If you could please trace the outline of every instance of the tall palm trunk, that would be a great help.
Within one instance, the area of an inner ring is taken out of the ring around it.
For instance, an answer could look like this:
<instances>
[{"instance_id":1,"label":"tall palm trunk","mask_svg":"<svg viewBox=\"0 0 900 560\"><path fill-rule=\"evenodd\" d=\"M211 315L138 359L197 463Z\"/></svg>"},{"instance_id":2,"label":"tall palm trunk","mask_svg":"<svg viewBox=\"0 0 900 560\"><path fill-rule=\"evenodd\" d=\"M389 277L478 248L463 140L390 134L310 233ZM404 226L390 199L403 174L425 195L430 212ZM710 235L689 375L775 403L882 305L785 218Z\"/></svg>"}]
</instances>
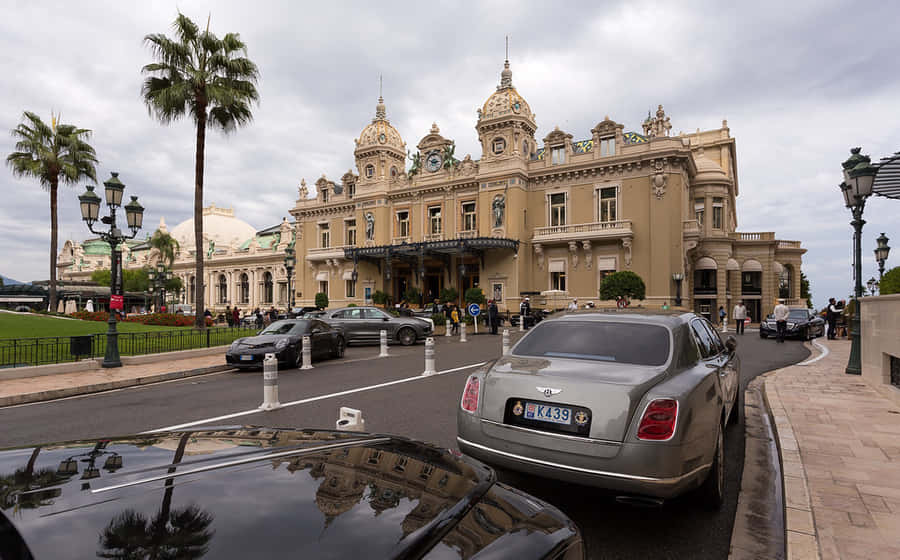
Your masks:
<instances>
[{"instance_id":1,"label":"tall palm trunk","mask_svg":"<svg viewBox=\"0 0 900 560\"><path fill-rule=\"evenodd\" d=\"M207 120L205 105L198 108L195 166L195 186L194 209L195 233L195 284L196 288L195 299L195 326L199 328L205 327L205 318L204 293L206 284L204 272L203 221L203 185L205 142L205 135Z\"/></svg>"},{"instance_id":2,"label":"tall palm trunk","mask_svg":"<svg viewBox=\"0 0 900 560\"><path fill-rule=\"evenodd\" d=\"M56 273L58 234L57 200L58 180L55 178L51 180L50 191L51 240L50 255L49 298L49 308L51 312L57 311L57 288Z\"/></svg>"}]
</instances>

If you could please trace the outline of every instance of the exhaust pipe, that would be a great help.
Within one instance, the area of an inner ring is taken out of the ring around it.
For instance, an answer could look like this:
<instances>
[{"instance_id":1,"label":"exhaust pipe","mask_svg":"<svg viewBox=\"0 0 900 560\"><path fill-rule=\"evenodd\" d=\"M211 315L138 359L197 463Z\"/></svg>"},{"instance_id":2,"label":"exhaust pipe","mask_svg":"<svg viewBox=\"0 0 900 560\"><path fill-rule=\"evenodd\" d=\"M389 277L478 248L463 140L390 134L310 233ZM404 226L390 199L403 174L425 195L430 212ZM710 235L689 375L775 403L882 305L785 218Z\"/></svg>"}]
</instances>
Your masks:
<instances>
[{"instance_id":1,"label":"exhaust pipe","mask_svg":"<svg viewBox=\"0 0 900 560\"><path fill-rule=\"evenodd\" d=\"M615 502L636 507L655 508L663 507L664 499L643 496L629 495L620 495L615 497Z\"/></svg>"}]
</instances>

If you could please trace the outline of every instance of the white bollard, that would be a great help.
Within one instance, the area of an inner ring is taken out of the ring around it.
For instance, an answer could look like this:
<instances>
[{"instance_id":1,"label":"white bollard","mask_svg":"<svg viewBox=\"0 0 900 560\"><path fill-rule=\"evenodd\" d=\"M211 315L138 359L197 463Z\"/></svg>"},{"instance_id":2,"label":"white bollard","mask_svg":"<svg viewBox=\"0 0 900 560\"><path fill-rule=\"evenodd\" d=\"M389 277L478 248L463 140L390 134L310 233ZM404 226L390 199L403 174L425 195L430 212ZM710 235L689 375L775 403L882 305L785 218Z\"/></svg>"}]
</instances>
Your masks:
<instances>
[{"instance_id":1,"label":"white bollard","mask_svg":"<svg viewBox=\"0 0 900 560\"><path fill-rule=\"evenodd\" d=\"M525 328L525 319L524 315L520 313L519 320L519 330L520 332L524 332Z\"/></svg>"},{"instance_id":2,"label":"white bollard","mask_svg":"<svg viewBox=\"0 0 900 560\"><path fill-rule=\"evenodd\" d=\"M422 375L425 376L433 375L436 373L435 364L435 353L434 346L435 342L433 337L428 337L425 341L425 369Z\"/></svg>"},{"instance_id":3,"label":"white bollard","mask_svg":"<svg viewBox=\"0 0 900 560\"><path fill-rule=\"evenodd\" d=\"M259 409L266 411L280 408L278 389L278 361L274 353L266 353L263 365L264 393L264 400Z\"/></svg>"},{"instance_id":4,"label":"white bollard","mask_svg":"<svg viewBox=\"0 0 900 560\"><path fill-rule=\"evenodd\" d=\"M722 318L722 331L723 333L727 333L728 332L727 325L728 325L727 316L726 316Z\"/></svg>"},{"instance_id":5,"label":"white bollard","mask_svg":"<svg viewBox=\"0 0 900 560\"><path fill-rule=\"evenodd\" d=\"M508 355L510 351L510 337L508 329L504 329L502 335L502 355Z\"/></svg>"},{"instance_id":6,"label":"white bollard","mask_svg":"<svg viewBox=\"0 0 900 560\"><path fill-rule=\"evenodd\" d=\"M344 431L352 431L361 432L365 431L365 423L360 410L354 409L347 407L341 407L339 410L339 417L336 423L336 429Z\"/></svg>"},{"instance_id":7,"label":"white bollard","mask_svg":"<svg viewBox=\"0 0 900 560\"><path fill-rule=\"evenodd\" d=\"M467 332L467 325L464 321L460 321L460 336L459 341L462 342L467 342L466 336Z\"/></svg>"},{"instance_id":8,"label":"white bollard","mask_svg":"<svg viewBox=\"0 0 900 560\"><path fill-rule=\"evenodd\" d=\"M446 328L445 337L451 337L452 335L451 333L452 327L450 319L446 320Z\"/></svg>"},{"instance_id":9,"label":"white bollard","mask_svg":"<svg viewBox=\"0 0 900 560\"><path fill-rule=\"evenodd\" d=\"M300 369L303 370L312 369L311 348L311 342L309 336L304 336L302 339L302 365Z\"/></svg>"},{"instance_id":10,"label":"white bollard","mask_svg":"<svg viewBox=\"0 0 900 560\"><path fill-rule=\"evenodd\" d=\"M389 357L388 351L387 330L380 330L380 353L378 357Z\"/></svg>"}]
</instances>

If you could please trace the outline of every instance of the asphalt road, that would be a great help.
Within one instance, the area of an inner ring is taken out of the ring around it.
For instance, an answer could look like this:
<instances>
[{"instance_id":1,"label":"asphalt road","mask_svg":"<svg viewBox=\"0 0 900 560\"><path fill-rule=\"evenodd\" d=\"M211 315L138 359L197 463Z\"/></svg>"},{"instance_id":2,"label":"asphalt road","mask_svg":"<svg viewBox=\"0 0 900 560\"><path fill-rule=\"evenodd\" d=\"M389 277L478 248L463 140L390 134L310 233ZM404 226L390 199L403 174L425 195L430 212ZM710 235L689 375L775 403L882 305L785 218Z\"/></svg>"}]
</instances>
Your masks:
<instances>
[{"instance_id":1,"label":"asphalt road","mask_svg":"<svg viewBox=\"0 0 900 560\"><path fill-rule=\"evenodd\" d=\"M423 345L408 347L391 346L389 358L377 358L378 346L350 347L344 359L319 362L312 371L288 370L279 373L280 402L287 406L272 412L255 411L262 401L262 375L260 371L222 373L80 397L0 409L0 447L134 433L198 422L204 425L255 424L259 425L333 428L341 405L363 410L367 431L399 434L455 449L455 413L466 377L475 367L500 355L500 336L479 335L462 344L455 338L436 337L437 370L443 374L426 378L418 377L424 368ZM611 497L593 489L504 472L500 479L555 504L577 522L586 537L589 558L727 558L743 464L744 434L742 418L726 432L727 481L728 497L725 508L715 514L703 511L687 499L674 500L659 508L642 508L616 503ZM809 353L799 342L791 341L779 345L750 332L739 338L742 390L754 376L804 359Z\"/></svg>"}]
</instances>

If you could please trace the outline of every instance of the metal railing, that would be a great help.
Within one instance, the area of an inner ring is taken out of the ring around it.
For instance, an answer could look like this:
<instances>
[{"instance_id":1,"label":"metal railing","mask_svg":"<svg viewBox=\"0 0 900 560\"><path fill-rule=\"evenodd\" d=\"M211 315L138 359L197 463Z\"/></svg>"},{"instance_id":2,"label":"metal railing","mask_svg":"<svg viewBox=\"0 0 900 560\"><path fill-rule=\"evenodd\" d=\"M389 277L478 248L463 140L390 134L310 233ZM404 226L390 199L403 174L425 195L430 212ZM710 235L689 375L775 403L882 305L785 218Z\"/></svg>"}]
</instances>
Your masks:
<instances>
[{"instance_id":1,"label":"metal railing","mask_svg":"<svg viewBox=\"0 0 900 560\"><path fill-rule=\"evenodd\" d=\"M0 368L11 368L73 362L82 359L103 358L106 348L106 333L88 335L10 339L0 339ZM197 329L192 328L117 334L120 355L133 356L228 345L238 338L255 335L259 329L240 327L221 327L219 328ZM79 352L78 356L72 352Z\"/></svg>"}]
</instances>

